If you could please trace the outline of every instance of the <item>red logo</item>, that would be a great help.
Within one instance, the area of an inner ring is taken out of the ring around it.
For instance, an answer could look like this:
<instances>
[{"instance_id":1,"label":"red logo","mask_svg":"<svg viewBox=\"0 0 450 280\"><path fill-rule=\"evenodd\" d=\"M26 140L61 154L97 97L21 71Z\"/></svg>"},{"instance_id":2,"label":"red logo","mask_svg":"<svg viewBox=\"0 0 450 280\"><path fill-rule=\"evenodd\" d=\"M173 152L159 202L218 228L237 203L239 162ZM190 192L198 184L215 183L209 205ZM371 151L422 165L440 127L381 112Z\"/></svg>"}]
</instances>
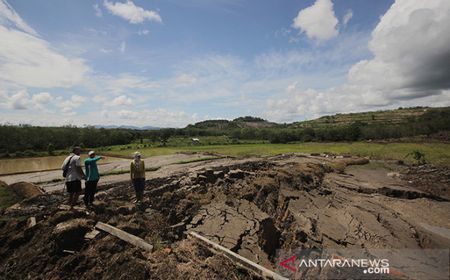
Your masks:
<instances>
[{"instance_id":1,"label":"red logo","mask_svg":"<svg viewBox=\"0 0 450 280\"><path fill-rule=\"evenodd\" d=\"M297 268L295 264L296 258L296 256L295 255L291 256L291 257L280 262L279 265L283 267L292 271L293 272L297 272Z\"/></svg>"}]
</instances>

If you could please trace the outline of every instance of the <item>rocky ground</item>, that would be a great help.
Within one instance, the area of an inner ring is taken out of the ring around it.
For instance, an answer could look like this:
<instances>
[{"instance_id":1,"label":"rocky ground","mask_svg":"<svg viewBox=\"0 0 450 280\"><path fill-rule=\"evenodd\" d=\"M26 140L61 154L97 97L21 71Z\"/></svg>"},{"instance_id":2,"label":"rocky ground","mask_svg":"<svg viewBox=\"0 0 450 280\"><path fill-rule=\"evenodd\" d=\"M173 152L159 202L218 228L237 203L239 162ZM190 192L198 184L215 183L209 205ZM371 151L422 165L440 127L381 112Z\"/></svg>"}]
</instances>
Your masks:
<instances>
[{"instance_id":1,"label":"rocky ground","mask_svg":"<svg viewBox=\"0 0 450 280\"><path fill-rule=\"evenodd\" d=\"M137 207L133 204L134 194L128 183L113 182L98 192L94 208L90 211L79 207L75 210L67 210L63 205L66 194L57 191L27 199L3 211L0 223L0 274L6 279L179 279L259 279L260 275L237 265L229 258L211 250L204 244L186 235L187 231L194 231L244 257L274 271L279 269L276 256L278 249L315 248L339 248L372 250L387 248L408 248L413 249L450 248L450 195L448 169L430 166L413 167L383 162L370 162L365 159L291 154L274 157L245 159L221 159L211 162L202 162L154 174L148 181L143 205ZM97 221L107 223L139 237L153 245L153 252L144 251L104 232L93 230ZM304 274L308 279L318 275Z\"/></svg>"}]
</instances>

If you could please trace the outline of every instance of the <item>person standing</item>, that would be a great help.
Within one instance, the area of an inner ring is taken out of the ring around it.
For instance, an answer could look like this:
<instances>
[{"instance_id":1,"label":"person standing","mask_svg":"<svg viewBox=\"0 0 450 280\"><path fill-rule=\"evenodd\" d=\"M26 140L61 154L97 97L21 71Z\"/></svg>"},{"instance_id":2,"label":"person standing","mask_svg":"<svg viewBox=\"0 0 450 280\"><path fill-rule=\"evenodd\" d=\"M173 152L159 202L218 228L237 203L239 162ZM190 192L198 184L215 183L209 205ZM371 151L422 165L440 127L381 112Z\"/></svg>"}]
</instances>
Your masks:
<instances>
[{"instance_id":1,"label":"person standing","mask_svg":"<svg viewBox=\"0 0 450 280\"><path fill-rule=\"evenodd\" d=\"M81 148L77 146L73 148L72 152L64 161L62 166L63 174L65 177L65 183L67 190L69 194L69 199L68 203L69 203L71 210L77 204L79 196L81 192L81 180L85 178L85 175L82 169L80 157Z\"/></svg>"},{"instance_id":2,"label":"person standing","mask_svg":"<svg viewBox=\"0 0 450 280\"><path fill-rule=\"evenodd\" d=\"M131 179L136 195L136 203L138 203L142 202L144 189L145 187L145 164L143 160L141 159L141 155L139 152L135 152L134 155L134 160L131 161L130 168L130 173Z\"/></svg>"},{"instance_id":3,"label":"person standing","mask_svg":"<svg viewBox=\"0 0 450 280\"><path fill-rule=\"evenodd\" d=\"M85 191L83 199L86 207L93 206L94 196L96 192L97 188L98 180L99 182L100 177L97 165L97 161L105 157L100 156L96 156L95 151L90 151L88 154L89 157L84 161L86 178L85 185Z\"/></svg>"}]
</instances>

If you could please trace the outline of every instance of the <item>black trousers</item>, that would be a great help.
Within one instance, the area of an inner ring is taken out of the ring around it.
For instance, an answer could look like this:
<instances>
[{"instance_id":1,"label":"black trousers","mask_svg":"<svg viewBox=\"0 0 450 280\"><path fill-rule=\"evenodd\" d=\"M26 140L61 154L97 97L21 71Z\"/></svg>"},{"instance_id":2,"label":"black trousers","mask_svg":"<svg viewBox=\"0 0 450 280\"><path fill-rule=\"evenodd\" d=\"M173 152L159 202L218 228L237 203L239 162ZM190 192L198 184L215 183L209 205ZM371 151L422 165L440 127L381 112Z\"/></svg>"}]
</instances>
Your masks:
<instances>
[{"instance_id":1,"label":"black trousers","mask_svg":"<svg viewBox=\"0 0 450 280\"><path fill-rule=\"evenodd\" d=\"M83 200L86 205L91 204L92 204L94 200L94 196L96 192L97 188L98 180L96 181L86 181L85 184L85 191Z\"/></svg>"}]
</instances>

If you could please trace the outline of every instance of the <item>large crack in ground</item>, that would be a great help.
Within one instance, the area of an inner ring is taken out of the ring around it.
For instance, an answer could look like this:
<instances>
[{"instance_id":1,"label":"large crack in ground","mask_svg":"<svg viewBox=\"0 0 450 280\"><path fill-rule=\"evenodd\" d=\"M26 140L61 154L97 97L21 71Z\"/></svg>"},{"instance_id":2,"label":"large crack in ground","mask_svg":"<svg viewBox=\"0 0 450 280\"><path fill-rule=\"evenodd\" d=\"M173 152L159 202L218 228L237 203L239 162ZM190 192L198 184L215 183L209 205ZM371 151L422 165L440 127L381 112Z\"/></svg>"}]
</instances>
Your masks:
<instances>
[{"instance_id":1,"label":"large crack in ground","mask_svg":"<svg viewBox=\"0 0 450 280\"><path fill-rule=\"evenodd\" d=\"M285 155L248 163L234 164L148 180L144 204L138 209L131 202L134 197L131 187L125 183L112 184L99 191L94 211L69 211L59 208L64 199L64 193L54 193L27 200L4 211L0 226L0 275L6 275L8 279L37 278L63 278L75 279L81 273L86 279L111 278L133 279L200 278L233 278L246 279L259 278L253 273L238 267L229 259L211 252L203 245L186 237L186 231L194 231L242 256L273 270L277 269L276 252L281 249L310 248L342 248L371 250L385 248L450 248L450 237L444 235L450 227L448 216L450 205L441 189L434 193L425 188L411 188L409 181L365 176L365 172L372 172L370 168L351 173L342 170L342 161L326 158ZM96 221L108 223L140 237L154 246L154 252L147 253L102 232L90 241L83 238ZM359 159L345 159L345 165L368 163ZM34 216L38 224L29 228L26 220Z\"/></svg>"}]
</instances>

